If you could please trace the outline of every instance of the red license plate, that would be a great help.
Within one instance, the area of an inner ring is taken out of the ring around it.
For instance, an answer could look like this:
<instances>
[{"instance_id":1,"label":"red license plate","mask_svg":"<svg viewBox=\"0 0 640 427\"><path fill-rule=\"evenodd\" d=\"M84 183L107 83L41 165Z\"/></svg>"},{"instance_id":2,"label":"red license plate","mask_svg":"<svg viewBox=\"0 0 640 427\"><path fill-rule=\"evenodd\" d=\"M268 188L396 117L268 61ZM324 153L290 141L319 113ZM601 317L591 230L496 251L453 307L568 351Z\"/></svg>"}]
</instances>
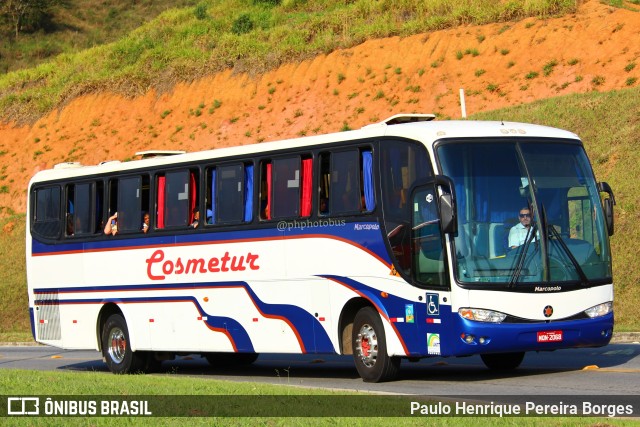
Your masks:
<instances>
[{"instance_id":1,"label":"red license plate","mask_svg":"<svg viewBox=\"0 0 640 427\"><path fill-rule=\"evenodd\" d=\"M537 342L541 343L550 342L563 342L563 331L558 330L556 331L543 331L537 332Z\"/></svg>"}]
</instances>

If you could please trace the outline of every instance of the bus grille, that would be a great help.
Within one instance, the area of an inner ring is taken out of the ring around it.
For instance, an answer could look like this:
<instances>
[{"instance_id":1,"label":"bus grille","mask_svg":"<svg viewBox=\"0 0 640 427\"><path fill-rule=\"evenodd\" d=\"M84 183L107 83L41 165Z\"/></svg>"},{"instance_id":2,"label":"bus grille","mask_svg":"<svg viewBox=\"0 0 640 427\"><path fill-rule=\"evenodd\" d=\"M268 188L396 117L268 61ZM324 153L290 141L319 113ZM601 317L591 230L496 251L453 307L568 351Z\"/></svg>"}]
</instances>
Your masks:
<instances>
[{"instance_id":1,"label":"bus grille","mask_svg":"<svg viewBox=\"0 0 640 427\"><path fill-rule=\"evenodd\" d=\"M53 292L51 293L47 293L37 294L38 298L35 302L35 308L37 327L37 335L39 340L61 340L60 314L58 292Z\"/></svg>"}]
</instances>

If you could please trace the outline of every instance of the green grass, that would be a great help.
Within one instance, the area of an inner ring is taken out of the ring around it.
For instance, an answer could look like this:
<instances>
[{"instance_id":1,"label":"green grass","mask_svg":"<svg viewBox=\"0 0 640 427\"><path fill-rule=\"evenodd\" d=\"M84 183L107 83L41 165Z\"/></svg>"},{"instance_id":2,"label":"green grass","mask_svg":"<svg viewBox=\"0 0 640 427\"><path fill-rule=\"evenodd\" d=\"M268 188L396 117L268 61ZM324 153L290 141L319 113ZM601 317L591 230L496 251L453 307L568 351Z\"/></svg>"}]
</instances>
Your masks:
<instances>
[{"instance_id":1,"label":"green grass","mask_svg":"<svg viewBox=\"0 0 640 427\"><path fill-rule=\"evenodd\" d=\"M112 0L108 2L100 0L67 0L57 2L51 7L50 19L43 21L43 25L38 28L26 24L16 40L10 19L3 20L2 11L0 11L0 73L29 68L49 60L58 54L77 52L114 41L168 9L195 5L198 0L158 0L148 1Z\"/></svg>"},{"instance_id":2,"label":"green grass","mask_svg":"<svg viewBox=\"0 0 640 427\"><path fill-rule=\"evenodd\" d=\"M480 24L524 18L529 16L546 17L575 11L576 3L572 0L540 0L526 6L517 2L435 0L421 3L419 7L411 0L382 1L364 0L349 2L338 0L281 1L277 2L237 0L221 1L206 0L193 7L168 10L149 22L107 44L100 44L102 39L81 52L63 49L61 54L50 61L33 68L20 70L0 76L0 117L21 122L30 122L78 95L105 90L109 90L128 96L140 94L152 87L168 89L178 82L191 80L223 70L258 74L288 62L294 62L341 48L351 47L372 38L403 36L466 24ZM477 55L477 49L473 48L466 53Z\"/></svg>"},{"instance_id":3,"label":"green grass","mask_svg":"<svg viewBox=\"0 0 640 427\"><path fill-rule=\"evenodd\" d=\"M25 215L13 215L0 220L0 251L1 255L0 264L0 341L21 341L32 340L30 329L30 323L28 315L28 303L26 291L25 252Z\"/></svg>"},{"instance_id":4,"label":"green grass","mask_svg":"<svg viewBox=\"0 0 640 427\"><path fill-rule=\"evenodd\" d=\"M466 426L547 426L551 425L574 426L631 426L638 422L634 420L605 418L479 417L466 417L410 416L410 400L418 400L425 405L433 402L404 396L390 396L372 395L276 385L231 382L166 374L162 375L147 375L115 376L110 373L3 370L0 385L4 395L14 396L37 395L45 397L66 396L64 400L72 400L76 395L99 401L115 396L132 401L138 397L149 402L150 408L158 408L158 402L166 402L159 413L192 414L208 413L211 404L217 410L213 413L236 413L240 410L248 415L274 401L281 403L267 408L270 413L283 413L284 417L219 417L208 418L195 416L166 418L124 417L20 417L4 418L3 422L16 426L47 425L84 425L109 426L132 425L154 426L163 425L265 425L269 426L292 425L309 426L322 425L358 426L384 425L435 426L459 426L462 422ZM316 413L349 413L350 417L290 417L286 415L305 413L305 408ZM403 413L404 417L378 417L371 415ZM201 400L196 397L183 398L179 396L205 396ZM361 404L353 410L354 402Z\"/></svg>"}]
</instances>

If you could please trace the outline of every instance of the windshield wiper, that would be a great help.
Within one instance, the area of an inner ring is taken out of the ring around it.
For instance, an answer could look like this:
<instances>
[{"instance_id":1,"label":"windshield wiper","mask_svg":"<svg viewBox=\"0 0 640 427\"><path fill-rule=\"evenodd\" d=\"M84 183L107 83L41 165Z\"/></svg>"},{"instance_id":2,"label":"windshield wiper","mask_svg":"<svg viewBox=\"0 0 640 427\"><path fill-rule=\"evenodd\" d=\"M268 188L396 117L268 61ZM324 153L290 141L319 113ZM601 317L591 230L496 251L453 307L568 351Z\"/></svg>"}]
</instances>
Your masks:
<instances>
[{"instance_id":1,"label":"windshield wiper","mask_svg":"<svg viewBox=\"0 0 640 427\"><path fill-rule=\"evenodd\" d=\"M531 243L535 237L537 229L537 224L535 223L530 229L524 244L519 247L522 249L518 256L515 266L514 271L510 279L508 286L509 288L513 287L518 280L521 274L524 264L526 258L526 254Z\"/></svg>"},{"instance_id":2,"label":"windshield wiper","mask_svg":"<svg viewBox=\"0 0 640 427\"><path fill-rule=\"evenodd\" d=\"M556 239L562 248L573 265L581 280L583 284L587 284L589 280L575 257L566 244L566 243L558 232L553 225L548 226L549 234Z\"/></svg>"}]
</instances>

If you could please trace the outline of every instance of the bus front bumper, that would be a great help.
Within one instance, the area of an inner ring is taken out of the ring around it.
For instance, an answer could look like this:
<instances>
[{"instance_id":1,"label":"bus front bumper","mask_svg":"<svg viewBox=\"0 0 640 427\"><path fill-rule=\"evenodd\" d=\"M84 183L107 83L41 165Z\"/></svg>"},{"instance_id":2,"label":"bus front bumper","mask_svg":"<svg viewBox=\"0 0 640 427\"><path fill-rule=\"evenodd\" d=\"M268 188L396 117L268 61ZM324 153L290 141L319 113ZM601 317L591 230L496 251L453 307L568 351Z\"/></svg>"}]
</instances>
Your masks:
<instances>
[{"instance_id":1,"label":"bus front bumper","mask_svg":"<svg viewBox=\"0 0 640 427\"><path fill-rule=\"evenodd\" d=\"M488 353L499 353L529 351L546 351L569 348L592 347L600 347L608 344L612 337L614 322L613 312L597 318L566 321L557 321L550 323L502 323L498 324L472 321L458 317L457 337L452 337L451 355L455 356Z\"/></svg>"}]
</instances>

